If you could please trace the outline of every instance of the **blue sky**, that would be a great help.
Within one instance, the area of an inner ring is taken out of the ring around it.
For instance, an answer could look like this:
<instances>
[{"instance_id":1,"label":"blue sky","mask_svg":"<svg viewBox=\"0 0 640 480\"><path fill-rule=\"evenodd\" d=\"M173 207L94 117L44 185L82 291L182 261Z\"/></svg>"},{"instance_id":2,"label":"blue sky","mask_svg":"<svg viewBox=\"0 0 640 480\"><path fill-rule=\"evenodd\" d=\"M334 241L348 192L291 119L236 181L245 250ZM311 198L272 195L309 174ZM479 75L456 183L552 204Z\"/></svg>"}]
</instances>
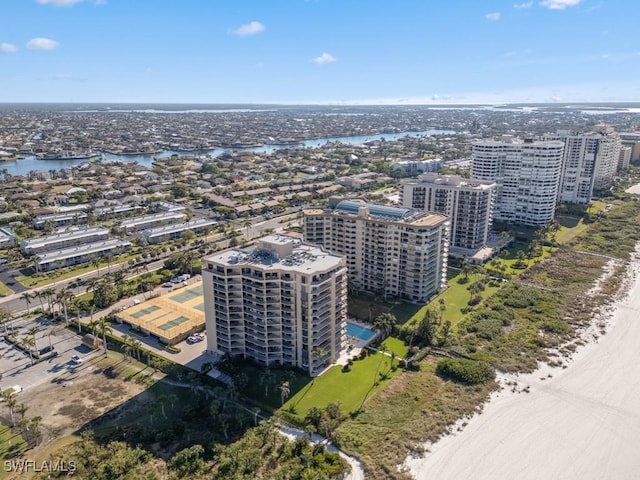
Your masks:
<instances>
[{"instance_id":1,"label":"blue sky","mask_svg":"<svg viewBox=\"0 0 640 480\"><path fill-rule=\"evenodd\" d=\"M574 101L640 101L640 38L637 33L640 4L637 0L383 0L0 0L0 102L156 102L179 103L485 103Z\"/></svg>"}]
</instances>

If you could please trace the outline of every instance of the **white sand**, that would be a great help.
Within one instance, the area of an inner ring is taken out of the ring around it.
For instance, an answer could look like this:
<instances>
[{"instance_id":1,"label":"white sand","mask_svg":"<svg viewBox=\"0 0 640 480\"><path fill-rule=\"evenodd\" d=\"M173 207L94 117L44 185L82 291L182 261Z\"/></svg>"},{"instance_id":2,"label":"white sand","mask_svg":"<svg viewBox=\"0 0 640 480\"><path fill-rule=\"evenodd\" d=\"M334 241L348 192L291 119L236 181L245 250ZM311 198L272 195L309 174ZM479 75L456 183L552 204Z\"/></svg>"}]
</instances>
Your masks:
<instances>
[{"instance_id":1,"label":"white sand","mask_svg":"<svg viewBox=\"0 0 640 480\"><path fill-rule=\"evenodd\" d=\"M519 393L504 389L486 405L482 414L474 416L461 431L447 436L431 446L423 458L409 458L406 463L417 480L508 480L562 480L566 479L587 480L603 479L620 480L640 478L640 274L640 266L636 260L632 269L636 274L632 281L628 297L618 302L613 313L610 330L593 344L580 350L566 369L544 369L530 375L516 377ZM528 384L530 393L520 391Z\"/></svg>"},{"instance_id":2,"label":"white sand","mask_svg":"<svg viewBox=\"0 0 640 480\"><path fill-rule=\"evenodd\" d=\"M625 192L628 193L636 194L640 194L640 184L636 184L626 190Z\"/></svg>"}]
</instances>

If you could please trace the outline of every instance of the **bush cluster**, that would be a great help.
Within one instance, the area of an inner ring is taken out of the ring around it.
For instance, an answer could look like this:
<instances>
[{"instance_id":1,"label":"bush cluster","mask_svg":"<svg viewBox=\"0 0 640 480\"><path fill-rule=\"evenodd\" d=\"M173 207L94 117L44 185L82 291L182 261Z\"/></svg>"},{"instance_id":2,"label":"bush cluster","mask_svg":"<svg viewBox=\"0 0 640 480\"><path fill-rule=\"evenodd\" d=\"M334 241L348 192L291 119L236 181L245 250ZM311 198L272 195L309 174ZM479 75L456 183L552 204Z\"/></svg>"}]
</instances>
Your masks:
<instances>
[{"instance_id":1,"label":"bush cluster","mask_svg":"<svg viewBox=\"0 0 640 480\"><path fill-rule=\"evenodd\" d=\"M445 377L458 382L471 385L485 383L495 378L495 370L488 363L480 361L476 361L465 359L451 359L447 358L438 361L436 368L436 373L441 376Z\"/></svg>"}]
</instances>

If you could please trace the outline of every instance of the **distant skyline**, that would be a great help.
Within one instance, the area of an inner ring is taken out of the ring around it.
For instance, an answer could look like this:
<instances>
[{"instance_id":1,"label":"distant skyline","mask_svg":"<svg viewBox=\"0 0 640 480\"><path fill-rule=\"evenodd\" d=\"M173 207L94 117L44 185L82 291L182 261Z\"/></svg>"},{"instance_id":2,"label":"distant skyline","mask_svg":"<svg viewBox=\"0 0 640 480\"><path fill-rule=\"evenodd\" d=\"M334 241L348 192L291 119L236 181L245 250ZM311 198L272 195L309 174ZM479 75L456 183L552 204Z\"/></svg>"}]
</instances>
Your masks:
<instances>
[{"instance_id":1,"label":"distant skyline","mask_svg":"<svg viewBox=\"0 0 640 480\"><path fill-rule=\"evenodd\" d=\"M321 104L442 104L554 102L640 102L640 39L634 35L640 4L632 1L598 0L478 1L370 0L4 0L0 1L0 102L200 103Z\"/></svg>"}]
</instances>

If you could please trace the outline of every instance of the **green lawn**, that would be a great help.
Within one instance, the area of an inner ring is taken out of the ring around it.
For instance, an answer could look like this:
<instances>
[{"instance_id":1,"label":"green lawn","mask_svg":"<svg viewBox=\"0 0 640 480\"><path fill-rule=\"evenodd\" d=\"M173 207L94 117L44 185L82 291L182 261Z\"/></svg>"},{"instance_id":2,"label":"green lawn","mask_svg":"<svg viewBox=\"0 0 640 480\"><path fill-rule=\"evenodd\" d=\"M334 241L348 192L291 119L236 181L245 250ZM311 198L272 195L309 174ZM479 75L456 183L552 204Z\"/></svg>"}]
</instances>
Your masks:
<instances>
[{"instance_id":1,"label":"green lawn","mask_svg":"<svg viewBox=\"0 0 640 480\"><path fill-rule=\"evenodd\" d=\"M558 219L560 226L556 235L556 241L560 244L566 244L584 232L588 228L588 224L585 224L582 217L560 216Z\"/></svg>"},{"instance_id":2,"label":"green lawn","mask_svg":"<svg viewBox=\"0 0 640 480\"><path fill-rule=\"evenodd\" d=\"M426 305L418 305L398 300L391 302L376 301L373 297L363 294L348 299L348 313L364 321L375 319L380 314L389 312L395 315L399 324L412 324L420 320L428 308L442 313L442 319L451 321L452 325L456 325L464 315L460 310L466 306L470 298L470 294L467 287L476 280L482 278L477 274L469 274L469 281L464 284L464 274L454 272L451 268L448 283L449 287ZM488 287L480 294L484 300L497 291L499 287ZM545 248L544 255L536 258L541 259L551 254L551 249ZM444 299L445 310L441 310L439 299ZM533 266L533 261L528 262ZM500 261L510 261L500 259Z\"/></svg>"},{"instance_id":3,"label":"green lawn","mask_svg":"<svg viewBox=\"0 0 640 480\"><path fill-rule=\"evenodd\" d=\"M2 297L10 295L13 293L14 293L11 289L4 284L5 283L0 282L0 297Z\"/></svg>"},{"instance_id":4,"label":"green lawn","mask_svg":"<svg viewBox=\"0 0 640 480\"><path fill-rule=\"evenodd\" d=\"M408 353L409 347L400 339L393 337L387 337L383 342L385 346L385 351L391 353L395 353L397 358L406 358Z\"/></svg>"},{"instance_id":5,"label":"green lawn","mask_svg":"<svg viewBox=\"0 0 640 480\"><path fill-rule=\"evenodd\" d=\"M467 282L464 282L464 274L460 273L448 281L449 288L436 297L428 304L421 307L407 322L410 325L419 321L424 315L427 309L431 309L442 314L443 320L449 320L454 327L464 315L460 310L468 305L467 304L471 297L467 288L472 283L481 277L476 274L469 274ZM497 291L500 287L492 287L488 286L480 294L484 300ZM441 297L444 301L445 309L441 310L439 301Z\"/></svg>"},{"instance_id":6,"label":"green lawn","mask_svg":"<svg viewBox=\"0 0 640 480\"><path fill-rule=\"evenodd\" d=\"M4 461L18 456L25 450L27 445L21 435L11 431L10 427L4 425L0 425L0 460ZM0 474L0 477L3 477L4 469L2 469L3 474Z\"/></svg>"},{"instance_id":7,"label":"green lawn","mask_svg":"<svg viewBox=\"0 0 640 480\"><path fill-rule=\"evenodd\" d=\"M379 373L389 373L389 379L399 374L402 369L390 370L391 357L378 353L368 355L365 359L354 361L351 372L342 372L342 366L335 366L322 375L312 380L285 402L283 409L293 413L302 420L311 407L324 408L328 403L339 402L342 412L346 414L358 411L363 403L386 385L386 381L378 382L380 378ZM393 362L397 366L397 359Z\"/></svg>"},{"instance_id":8,"label":"green lawn","mask_svg":"<svg viewBox=\"0 0 640 480\"><path fill-rule=\"evenodd\" d=\"M505 274L513 276L520 275L537 262L550 256L555 251L555 247L542 247L542 255L530 259L526 258L523 260L526 268L514 268L514 265L518 263L517 252L521 251L527 252L528 246L521 243L516 243L505 250L507 253L505 257L499 257L494 260L506 266ZM488 268L493 269L493 267L488 263Z\"/></svg>"}]
</instances>

